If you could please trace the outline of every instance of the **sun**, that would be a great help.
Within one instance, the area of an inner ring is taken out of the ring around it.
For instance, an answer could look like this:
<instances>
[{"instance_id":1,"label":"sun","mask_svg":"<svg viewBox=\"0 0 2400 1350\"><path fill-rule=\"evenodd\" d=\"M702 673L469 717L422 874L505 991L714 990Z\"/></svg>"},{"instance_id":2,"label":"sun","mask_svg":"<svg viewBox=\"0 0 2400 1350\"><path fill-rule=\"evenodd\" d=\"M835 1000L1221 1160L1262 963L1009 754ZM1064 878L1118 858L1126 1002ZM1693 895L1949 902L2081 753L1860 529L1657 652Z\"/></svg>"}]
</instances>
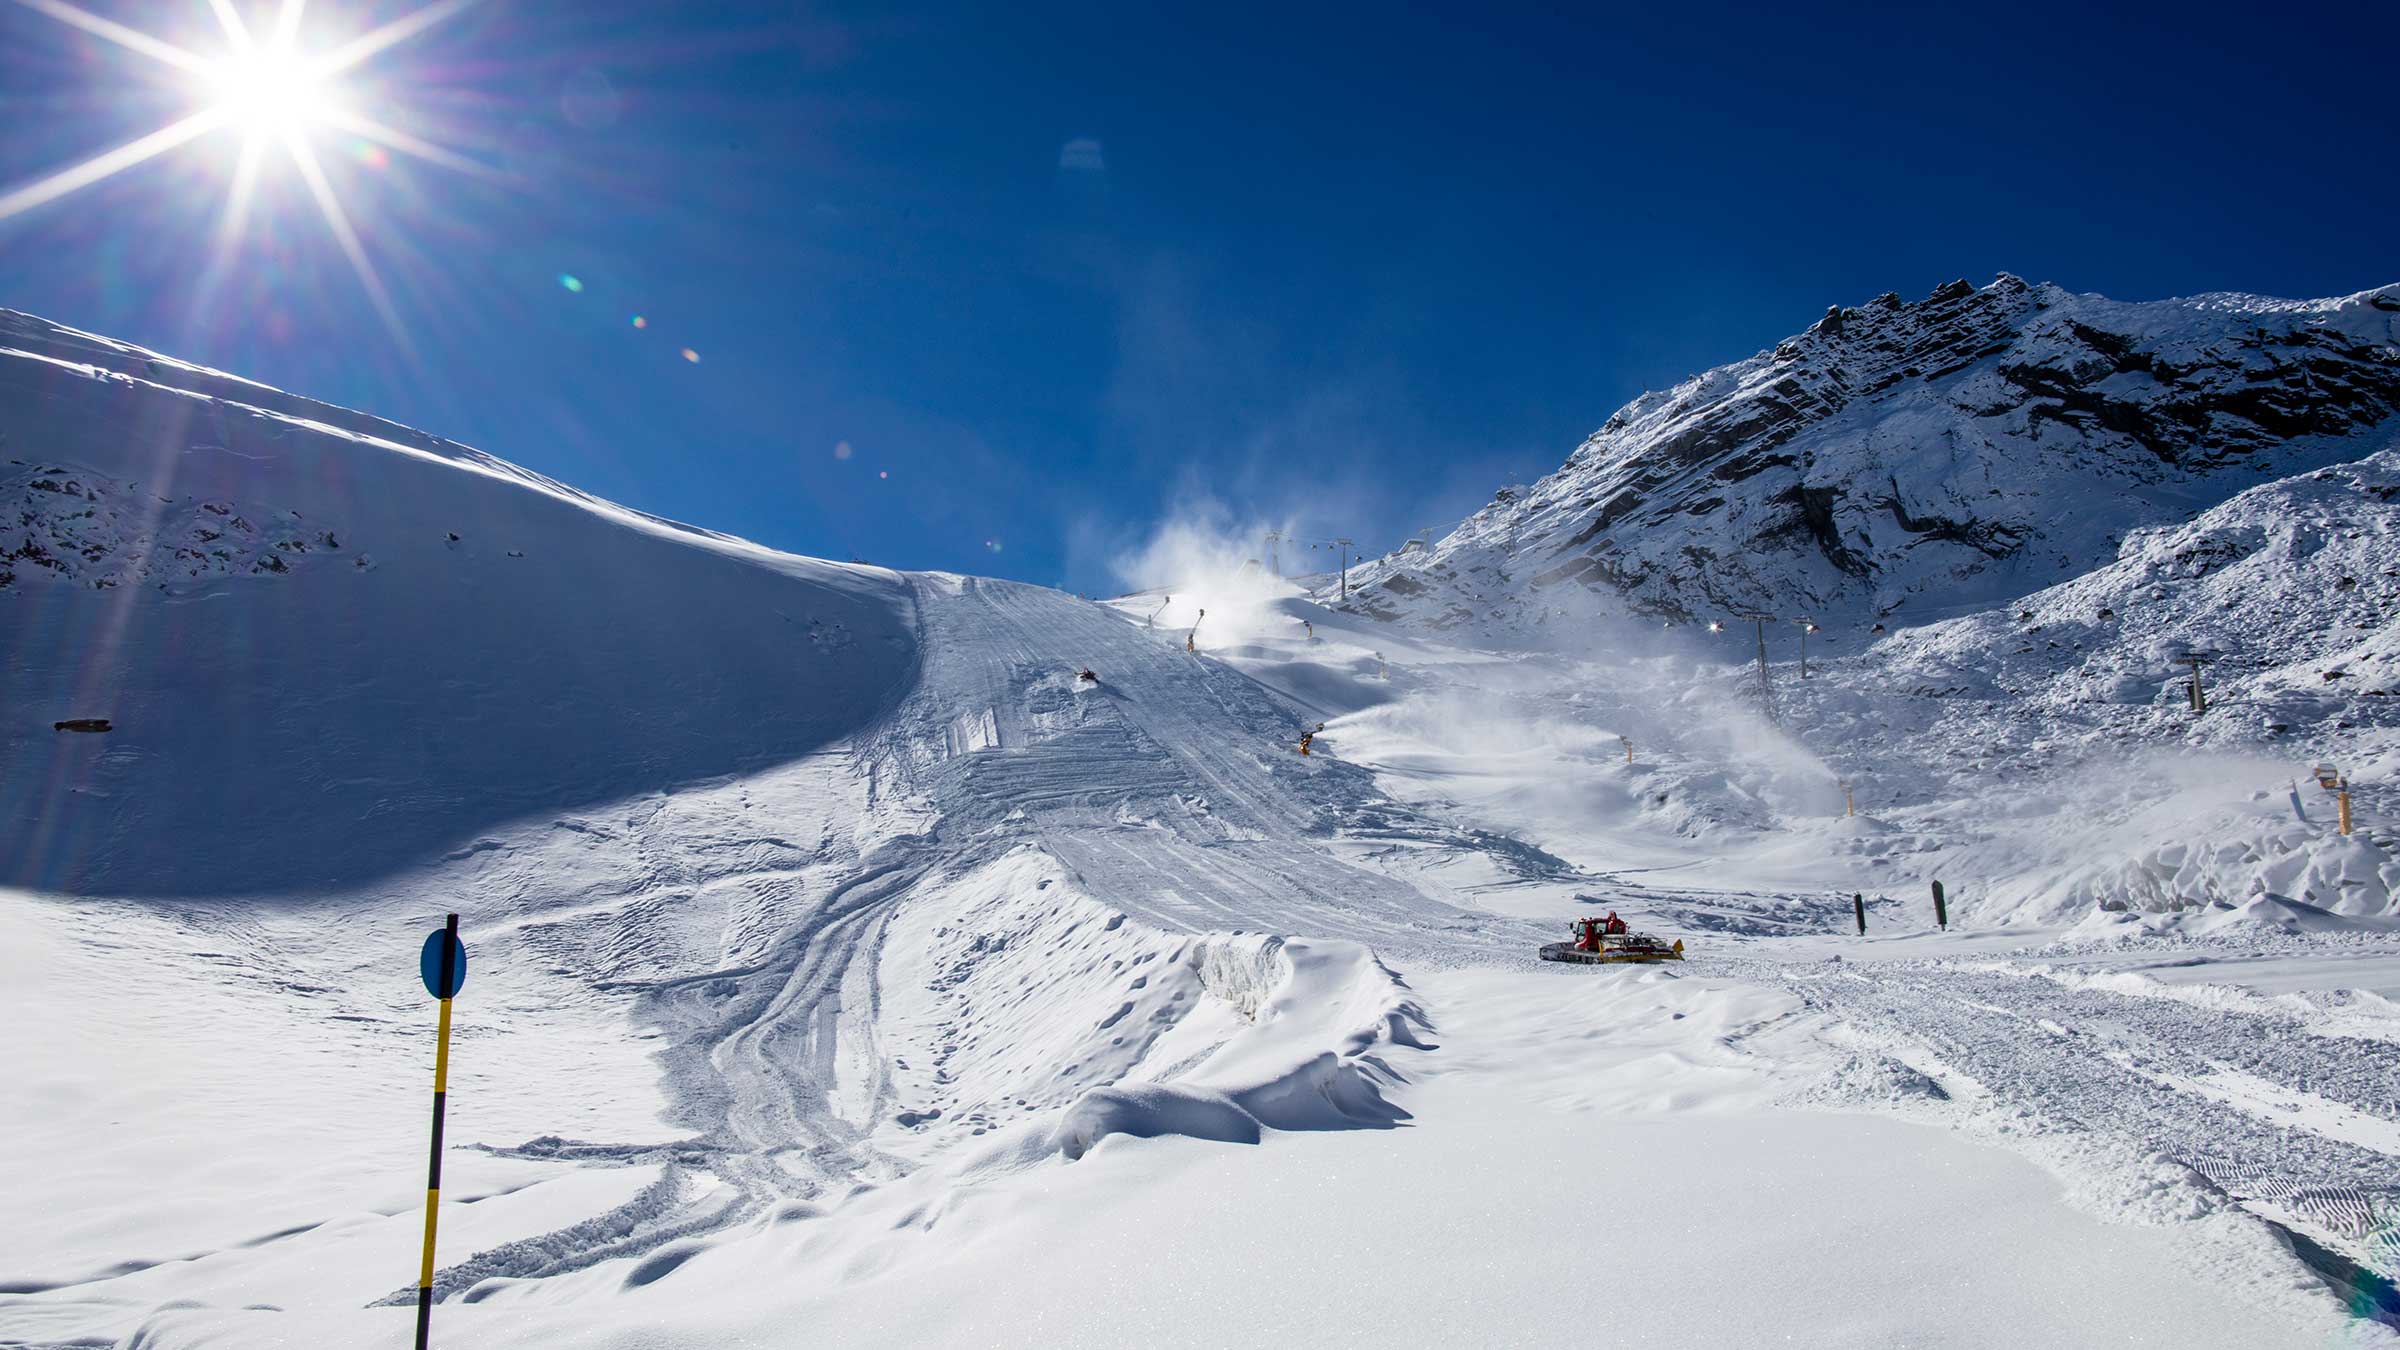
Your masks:
<instances>
[{"instance_id":1,"label":"sun","mask_svg":"<svg viewBox=\"0 0 2400 1350\"><path fill-rule=\"evenodd\" d=\"M345 118L335 81L289 42L257 44L212 63L200 82L209 107L228 124L249 136L289 140Z\"/></svg>"},{"instance_id":2,"label":"sun","mask_svg":"<svg viewBox=\"0 0 2400 1350\"><path fill-rule=\"evenodd\" d=\"M187 116L124 144L0 193L0 222L80 190L215 132L232 130L241 141L217 234L217 259L207 275L220 275L246 222L268 148L280 145L393 338L405 349L410 345L390 298L313 143L318 132L332 132L464 173L497 178L495 171L467 156L374 117L343 96L342 77L478 2L473 0L434 0L327 50L313 50L300 38L306 0L281 0L270 22L255 31L234 0L206 0L225 41L218 54L204 54L98 15L66 0L13 0L17 4L179 71L190 80L198 107Z\"/></svg>"}]
</instances>

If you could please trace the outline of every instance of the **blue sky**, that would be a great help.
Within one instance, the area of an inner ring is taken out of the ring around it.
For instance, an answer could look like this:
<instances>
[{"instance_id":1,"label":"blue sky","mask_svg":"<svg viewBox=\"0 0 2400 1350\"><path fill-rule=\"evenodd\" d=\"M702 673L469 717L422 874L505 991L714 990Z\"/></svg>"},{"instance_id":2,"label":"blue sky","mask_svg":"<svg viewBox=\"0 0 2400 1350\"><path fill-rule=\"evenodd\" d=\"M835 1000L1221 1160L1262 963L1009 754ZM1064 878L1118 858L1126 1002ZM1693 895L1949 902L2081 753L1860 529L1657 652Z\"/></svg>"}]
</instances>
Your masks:
<instances>
[{"instance_id":1,"label":"blue sky","mask_svg":"<svg viewBox=\"0 0 2400 1350\"><path fill-rule=\"evenodd\" d=\"M327 136L326 169L394 303L397 341L289 167L271 162L215 290L203 286L234 150L223 133L0 223L0 304L141 342L454 437L631 505L809 553L1109 590L1112 564L1176 512L1285 520L1380 547L1476 508L1498 484L1546 472L1626 398L1773 343L1839 303L2007 272L2132 299L2223 288L2318 296L2400 280L2400 153L2387 88L2400 23L2390 6L2164 7L1851 7L1836 15L1704 7L868 6L484 0L378 57L350 90L353 102L498 172L477 176ZM143 133L189 102L173 73L27 9L0 5L0 184L15 184ZM198 43L211 21L194 3L89 3L90 10ZM327 45L409 7L312 0L302 39Z\"/></svg>"}]
</instances>

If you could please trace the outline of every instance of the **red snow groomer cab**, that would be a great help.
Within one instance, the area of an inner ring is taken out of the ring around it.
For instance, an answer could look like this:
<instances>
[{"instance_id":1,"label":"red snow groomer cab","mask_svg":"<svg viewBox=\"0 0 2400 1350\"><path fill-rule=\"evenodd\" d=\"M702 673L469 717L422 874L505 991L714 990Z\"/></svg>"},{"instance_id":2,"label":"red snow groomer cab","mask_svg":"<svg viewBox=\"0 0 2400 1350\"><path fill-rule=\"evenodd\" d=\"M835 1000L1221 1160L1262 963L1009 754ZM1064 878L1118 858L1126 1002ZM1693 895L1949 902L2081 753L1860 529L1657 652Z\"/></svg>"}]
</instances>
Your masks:
<instances>
[{"instance_id":1,"label":"red snow groomer cab","mask_svg":"<svg viewBox=\"0 0 2400 1350\"><path fill-rule=\"evenodd\" d=\"M1571 921L1571 940L1546 944L1539 950L1542 960L1591 964L1642 963L1684 960L1683 945L1679 938L1670 944L1652 935L1630 932L1626 923L1612 911L1604 918L1581 918Z\"/></svg>"}]
</instances>

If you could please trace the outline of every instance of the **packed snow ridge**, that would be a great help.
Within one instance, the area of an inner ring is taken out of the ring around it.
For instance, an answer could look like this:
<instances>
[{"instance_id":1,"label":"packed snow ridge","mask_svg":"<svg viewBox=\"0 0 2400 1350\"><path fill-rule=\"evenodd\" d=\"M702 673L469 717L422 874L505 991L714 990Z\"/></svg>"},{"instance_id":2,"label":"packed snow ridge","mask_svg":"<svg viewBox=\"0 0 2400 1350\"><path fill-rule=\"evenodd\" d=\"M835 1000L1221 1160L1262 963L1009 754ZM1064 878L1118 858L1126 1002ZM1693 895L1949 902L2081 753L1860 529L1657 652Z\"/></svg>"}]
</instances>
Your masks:
<instances>
[{"instance_id":1,"label":"packed snow ridge","mask_svg":"<svg viewBox=\"0 0 2400 1350\"><path fill-rule=\"evenodd\" d=\"M2399 763L2399 289L2304 304L2225 295L2131 306L2003 279L1835 311L1790 343L1626 407L1540 486L1507 492L1442 542L1367 565L1361 587L1231 565L1102 605L1018 582L817 562L622 509L463 445L27 316L0 312L0 754L0 1006L29 1036L0 1128L29 1160L0 1210L0 1344L371 1344L405 1334L420 1229L429 1014L413 965L425 929L460 911L474 959L454 1052L437 1326L485 1345L1589 1342L1558 1305L1606 1252L1623 1344L2400 1344L2400 875L2388 784ZM1545 967L1532 954L1571 918L1615 912L1688 945L1679 967ZM2352 779L2358 828L2340 833L2317 763ZM2181 682L2205 655L2206 708Z\"/></svg>"}]
</instances>

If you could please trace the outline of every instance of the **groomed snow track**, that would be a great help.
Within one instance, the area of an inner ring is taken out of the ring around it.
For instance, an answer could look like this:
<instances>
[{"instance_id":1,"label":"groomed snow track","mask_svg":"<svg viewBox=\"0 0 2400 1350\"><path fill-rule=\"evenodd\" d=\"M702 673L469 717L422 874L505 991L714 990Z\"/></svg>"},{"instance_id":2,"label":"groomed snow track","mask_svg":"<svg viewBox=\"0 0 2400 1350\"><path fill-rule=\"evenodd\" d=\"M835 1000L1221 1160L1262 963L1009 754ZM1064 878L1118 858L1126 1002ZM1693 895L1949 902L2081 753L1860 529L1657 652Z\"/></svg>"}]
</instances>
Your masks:
<instances>
[{"instance_id":1,"label":"groomed snow track","mask_svg":"<svg viewBox=\"0 0 2400 1350\"><path fill-rule=\"evenodd\" d=\"M2254 998L2218 1003L2174 996L2167 986L2133 980L2130 992L2084 978L2072 962L1858 961L1807 964L1741 959L1729 963L1736 974L1787 988L1808 1010L1837 1018L1868 1045L1908 1066L1904 1076L1982 1113L1993 1133L2111 1142L2131 1158L2153 1153L2190 1168L2254 1211L2332 1249L2387 1283L2400 1274L2400 1093L2400 1045L2388 1039L2330 1034L2285 1006ZM2322 1273L2339 1282L2354 1274L2318 1261ZM2399 1302L2383 1314L2400 1321Z\"/></svg>"}]
</instances>

